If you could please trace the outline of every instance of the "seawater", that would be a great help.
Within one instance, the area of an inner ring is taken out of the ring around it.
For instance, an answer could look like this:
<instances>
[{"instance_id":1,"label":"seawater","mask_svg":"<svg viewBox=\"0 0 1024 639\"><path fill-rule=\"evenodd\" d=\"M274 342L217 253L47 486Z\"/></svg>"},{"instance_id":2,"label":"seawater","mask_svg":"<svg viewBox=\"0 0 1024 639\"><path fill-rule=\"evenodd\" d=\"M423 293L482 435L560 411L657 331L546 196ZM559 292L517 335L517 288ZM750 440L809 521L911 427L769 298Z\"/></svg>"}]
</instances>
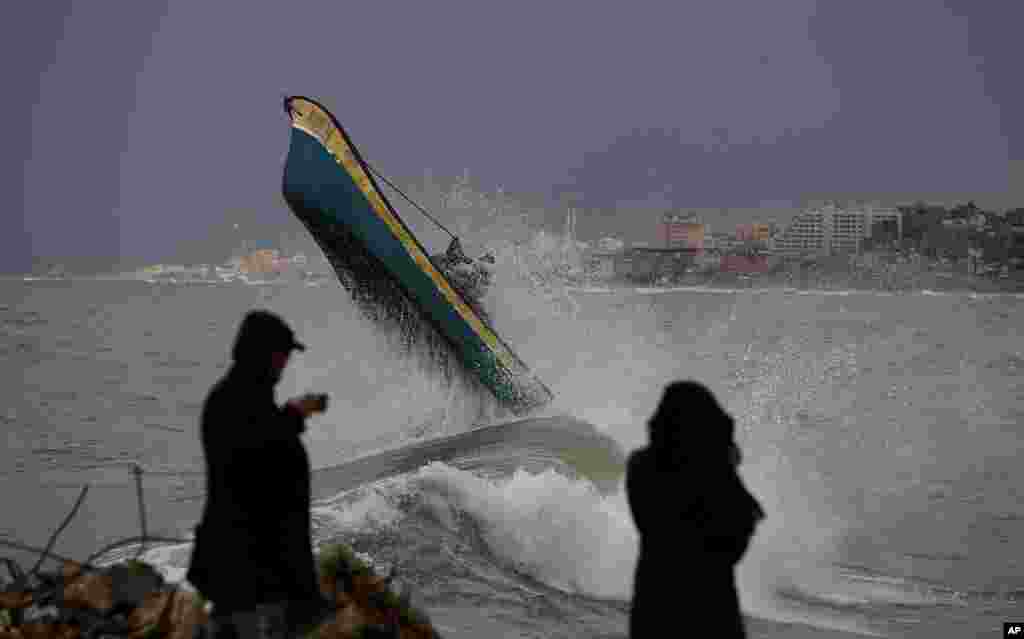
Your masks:
<instances>
[{"instance_id":1,"label":"seawater","mask_svg":"<svg viewBox=\"0 0 1024 639\"><path fill-rule=\"evenodd\" d=\"M768 514L738 572L742 602L754 637L831 637L853 633L900 637L996 636L1002 622L1024 614L1024 471L1020 462L1024 424L1024 301L1014 295L823 293L774 290L577 293L572 304L554 306L523 288L504 283L491 301L499 332L554 390L559 399L551 411L586 419L629 450L646 442L644 422L670 379L694 378L707 383L737 419L744 478ZM478 402L442 385L389 351L386 340L351 307L340 287L151 284L116 280L29 281L0 280L0 354L6 374L0 409L7 444L0 454L0 537L43 545L86 483L91 487L84 505L54 550L79 559L117 538L138 534L140 525L130 464L145 466L147 533L186 537L195 521L203 467L196 431L201 399L225 369L234 332L244 311L260 306L284 314L311 349L295 358L278 391L279 399L311 389L331 393L330 413L312 421L304 437L315 468L331 468L364 453L471 428L489 418ZM447 637L623 637L637 540L621 490L609 494L553 470L525 470L497 478L435 462L418 471L327 496L313 510L317 544L345 539L383 569L398 568ZM173 577L180 578L188 559L188 543L147 551ZM666 616L684 632L689 618L683 601ZM665 487L665 500L690 486ZM34 557L9 551L25 564Z\"/></svg>"}]
</instances>

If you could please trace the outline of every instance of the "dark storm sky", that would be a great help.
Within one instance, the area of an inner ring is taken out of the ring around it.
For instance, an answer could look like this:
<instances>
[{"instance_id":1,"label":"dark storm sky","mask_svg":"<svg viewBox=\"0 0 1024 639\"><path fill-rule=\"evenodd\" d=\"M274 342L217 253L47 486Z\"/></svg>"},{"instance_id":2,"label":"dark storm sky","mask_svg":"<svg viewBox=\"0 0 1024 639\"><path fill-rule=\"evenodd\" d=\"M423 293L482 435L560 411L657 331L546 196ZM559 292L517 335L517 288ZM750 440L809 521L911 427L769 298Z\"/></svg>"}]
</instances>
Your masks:
<instances>
[{"instance_id":1,"label":"dark storm sky","mask_svg":"<svg viewBox=\"0 0 1024 639\"><path fill-rule=\"evenodd\" d=\"M371 162L394 177L453 176L466 167L481 186L549 196L578 190L588 206L626 210L635 205L751 207L826 195L924 197L969 194L992 206L1023 205L1008 177L1024 159L1024 87L1019 80L1019 26L1024 23L1024 3L999 1L692 0L688 2L482 1L269 3L156 1L133 3L75 3L53 0L4 10L2 33L5 195L0 271L25 271L34 257L79 256L163 260L234 210L247 220L273 222L289 215L278 193L289 131L280 105L283 93L307 94L329 105Z\"/></svg>"}]
</instances>

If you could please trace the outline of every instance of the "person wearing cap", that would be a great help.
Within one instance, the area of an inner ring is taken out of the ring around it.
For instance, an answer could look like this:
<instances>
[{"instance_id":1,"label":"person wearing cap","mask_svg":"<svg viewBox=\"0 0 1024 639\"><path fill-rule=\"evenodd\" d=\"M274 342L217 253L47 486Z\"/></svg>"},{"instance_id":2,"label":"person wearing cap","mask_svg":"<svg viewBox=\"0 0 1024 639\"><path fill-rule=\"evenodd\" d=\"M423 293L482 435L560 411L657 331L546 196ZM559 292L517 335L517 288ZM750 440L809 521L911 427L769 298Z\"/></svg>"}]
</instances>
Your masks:
<instances>
[{"instance_id":1,"label":"person wearing cap","mask_svg":"<svg viewBox=\"0 0 1024 639\"><path fill-rule=\"evenodd\" d=\"M266 311L252 311L243 320L232 350L233 365L207 396L201 413L201 438L206 467L206 499L201 520L197 526L187 579L213 606L210 633L243 638L283 638L326 617L330 607L320 592L311 543L310 507L311 503L310 462L300 436L305 431L305 419L326 409L326 396L307 394L277 405L273 393L293 352L306 350L282 318Z\"/></svg>"}]
</instances>

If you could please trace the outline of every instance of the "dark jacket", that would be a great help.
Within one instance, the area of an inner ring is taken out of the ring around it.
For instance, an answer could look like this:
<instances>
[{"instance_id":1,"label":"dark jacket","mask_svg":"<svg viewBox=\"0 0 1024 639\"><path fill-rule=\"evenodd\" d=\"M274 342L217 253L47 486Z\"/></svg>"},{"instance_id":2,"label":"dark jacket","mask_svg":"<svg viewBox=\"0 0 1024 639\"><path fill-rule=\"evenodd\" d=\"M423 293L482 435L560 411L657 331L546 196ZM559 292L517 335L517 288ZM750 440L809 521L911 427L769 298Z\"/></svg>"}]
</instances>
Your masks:
<instances>
[{"instance_id":1,"label":"dark jacket","mask_svg":"<svg viewBox=\"0 0 1024 639\"><path fill-rule=\"evenodd\" d=\"M684 634L683 628L708 626L711 636L732 639L745 637L734 577L734 566L745 553L757 521L762 515L759 505L746 489L735 470L726 463L693 467L679 466L658 457L652 449L646 448L632 453L627 462L626 484L628 501L640 539L639 557L636 569L630 623L630 639L639 639ZM686 624L669 629L665 624Z\"/></svg>"},{"instance_id":2,"label":"dark jacket","mask_svg":"<svg viewBox=\"0 0 1024 639\"><path fill-rule=\"evenodd\" d=\"M304 419L295 409L277 407L274 398L275 379L269 373L236 364L208 395L201 416L201 436L207 471L205 509L196 532L194 550L186 579L221 610L244 609L258 603L286 600L308 600L319 596L310 532L310 462L299 436L304 430Z\"/></svg>"}]
</instances>

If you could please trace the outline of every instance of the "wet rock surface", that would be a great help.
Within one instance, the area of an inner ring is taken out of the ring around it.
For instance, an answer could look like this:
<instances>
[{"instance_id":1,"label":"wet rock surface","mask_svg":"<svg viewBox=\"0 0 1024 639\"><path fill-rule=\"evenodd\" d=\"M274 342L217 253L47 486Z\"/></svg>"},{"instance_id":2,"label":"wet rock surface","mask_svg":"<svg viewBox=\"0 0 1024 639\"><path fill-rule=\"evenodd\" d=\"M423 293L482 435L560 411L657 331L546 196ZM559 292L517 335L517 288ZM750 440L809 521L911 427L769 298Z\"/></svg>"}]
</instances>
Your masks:
<instances>
[{"instance_id":1,"label":"wet rock surface","mask_svg":"<svg viewBox=\"0 0 1024 639\"><path fill-rule=\"evenodd\" d=\"M154 567L144 562L131 560L100 569L66 560L59 572L25 572L12 560L5 560L9 574L0 580L0 639L197 639L212 636L208 606L201 596L165 580ZM337 545L326 549L318 556L322 592L330 607L305 616L309 620L304 627L292 629L292 636L323 639L347 639L381 637L400 639L433 639L439 637L424 612L412 607L410 592L395 593L390 586L395 574L385 577L377 575L346 546Z\"/></svg>"}]
</instances>

